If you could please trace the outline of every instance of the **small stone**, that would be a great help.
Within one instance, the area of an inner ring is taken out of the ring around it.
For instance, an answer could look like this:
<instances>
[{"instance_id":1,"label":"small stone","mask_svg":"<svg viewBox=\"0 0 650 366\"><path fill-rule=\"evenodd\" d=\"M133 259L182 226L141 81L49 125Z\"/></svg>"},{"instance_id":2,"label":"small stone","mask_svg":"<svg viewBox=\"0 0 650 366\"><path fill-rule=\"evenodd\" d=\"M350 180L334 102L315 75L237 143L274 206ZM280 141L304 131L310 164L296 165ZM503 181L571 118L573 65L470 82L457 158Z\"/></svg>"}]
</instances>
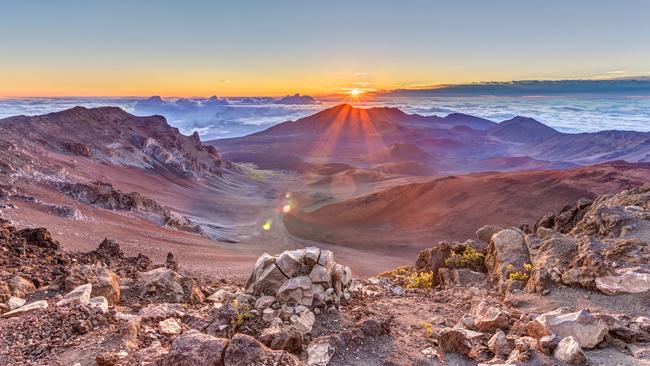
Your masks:
<instances>
[{"instance_id":1,"label":"small stone","mask_svg":"<svg viewBox=\"0 0 650 366\"><path fill-rule=\"evenodd\" d=\"M543 352L548 355L551 355L556 348L560 340L558 336L554 334L550 334L543 337L538 340L539 347L542 351Z\"/></svg>"},{"instance_id":2,"label":"small stone","mask_svg":"<svg viewBox=\"0 0 650 366\"><path fill-rule=\"evenodd\" d=\"M159 325L160 333L166 335L176 335L181 334L182 330L182 327L180 326L175 318L169 318L159 322Z\"/></svg>"},{"instance_id":3,"label":"small stone","mask_svg":"<svg viewBox=\"0 0 650 366\"><path fill-rule=\"evenodd\" d=\"M400 296L400 297L405 295L405 291L403 287L399 286L393 286L395 287L391 287L391 290L392 294L396 296Z\"/></svg>"},{"instance_id":4,"label":"small stone","mask_svg":"<svg viewBox=\"0 0 650 366\"><path fill-rule=\"evenodd\" d=\"M7 304L10 310L13 310L19 308L25 304L26 300L24 299L12 296L7 302Z\"/></svg>"},{"instance_id":5,"label":"small stone","mask_svg":"<svg viewBox=\"0 0 650 366\"><path fill-rule=\"evenodd\" d=\"M97 364L97 366L113 366L117 364L119 362L120 358L118 354L114 352L105 352L97 356L95 360Z\"/></svg>"},{"instance_id":6,"label":"small stone","mask_svg":"<svg viewBox=\"0 0 650 366\"><path fill-rule=\"evenodd\" d=\"M579 344L572 336L566 337L561 340L558 345L554 352L554 357L563 362L570 364L582 364L586 363L586 357Z\"/></svg>"}]
</instances>

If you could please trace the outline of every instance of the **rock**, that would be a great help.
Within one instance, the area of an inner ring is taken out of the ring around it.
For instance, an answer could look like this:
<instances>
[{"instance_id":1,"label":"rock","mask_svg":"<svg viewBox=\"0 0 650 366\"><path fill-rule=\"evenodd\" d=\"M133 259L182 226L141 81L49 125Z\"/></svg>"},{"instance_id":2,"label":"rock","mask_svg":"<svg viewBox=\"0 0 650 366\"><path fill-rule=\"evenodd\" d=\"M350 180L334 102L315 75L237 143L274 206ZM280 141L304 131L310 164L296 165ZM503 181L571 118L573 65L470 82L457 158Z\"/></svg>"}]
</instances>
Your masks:
<instances>
[{"instance_id":1,"label":"rock","mask_svg":"<svg viewBox=\"0 0 650 366\"><path fill-rule=\"evenodd\" d=\"M208 300L206 301L221 303L225 303L230 301L234 298L233 294L223 289L220 289L205 299Z\"/></svg>"},{"instance_id":2,"label":"rock","mask_svg":"<svg viewBox=\"0 0 650 366\"><path fill-rule=\"evenodd\" d=\"M121 294L119 278L114 272L106 268L101 268L97 273L95 278L91 281L92 285L92 296L98 297L100 296L105 298L111 306L117 305L119 302Z\"/></svg>"},{"instance_id":3,"label":"rock","mask_svg":"<svg viewBox=\"0 0 650 366\"><path fill-rule=\"evenodd\" d=\"M560 340L558 336L554 334L550 334L542 337L538 340L539 347L541 351L548 355L551 355L556 348Z\"/></svg>"},{"instance_id":4,"label":"rock","mask_svg":"<svg viewBox=\"0 0 650 366\"><path fill-rule=\"evenodd\" d=\"M56 304L57 306L61 306L81 304L88 304L90 300L92 289L92 284L88 283L77 287L67 294L60 300Z\"/></svg>"},{"instance_id":5,"label":"rock","mask_svg":"<svg viewBox=\"0 0 650 366\"><path fill-rule=\"evenodd\" d=\"M498 356L506 356L510 354L513 350L513 346L510 342L506 337L505 333L501 329L492 336L488 342L488 347L491 352Z\"/></svg>"},{"instance_id":6,"label":"rock","mask_svg":"<svg viewBox=\"0 0 650 366\"><path fill-rule=\"evenodd\" d=\"M99 309L102 314L105 314L109 312L109 306L108 302L105 297L101 296L97 296L99 297L94 297L90 299L88 305L91 308Z\"/></svg>"},{"instance_id":7,"label":"rock","mask_svg":"<svg viewBox=\"0 0 650 366\"><path fill-rule=\"evenodd\" d=\"M488 247L485 263L492 281L497 283L500 292L505 292L505 285L509 278L510 268L523 271L523 265L529 262L529 254L527 246L524 240L524 235L520 230L511 228L500 231L493 235Z\"/></svg>"},{"instance_id":8,"label":"rock","mask_svg":"<svg viewBox=\"0 0 650 366\"><path fill-rule=\"evenodd\" d=\"M168 318L158 323L159 329L161 334L168 335L176 335L181 334L182 330L182 327L180 326L175 318Z\"/></svg>"},{"instance_id":9,"label":"rock","mask_svg":"<svg viewBox=\"0 0 650 366\"><path fill-rule=\"evenodd\" d=\"M299 353L303 343L303 338L301 333L293 329L287 329L277 324L275 324L262 331L259 340L268 347L274 350L285 350L294 353Z\"/></svg>"},{"instance_id":10,"label":"rock","mask_svg":"<svg viewBox=\"0 0 650 366\"><path fill-rule=\"evenodd\" d=\"M631 271L627 271L619 275L604 276L595 279L596 287L602 292L608 295L615 295L629 293L641 293L650 290L650 274L646 273L639 273Z\"/></svg>"},{"instance_id":11,"label":"rock","mask_svg":"<svg viewBox=\"0 0 650 366\"><path fill-rule=\"evenodd\" d=\"M177 271L179 270L179 266L173 254L174 253L168 252L165 263L165 267L168 269L175 271Z\"/></svg>"},{"instance_id":12,"label":"rock","mask_svg":"<svg viewBox=\"0 0 650 366\"><path fill-rule=\"evenodd\" d=\"M203 302L203 296L200 290L194 281L190 278L185 278L173 270L162 267L146 272L140 273L139 277L135 280L134 286L139 296L145 296L160 301L179 303L190 302Z\"/></svg>"},{"instance_id":13,"label":"rock","mask_svg":"<svg viewBox=\"0 0 650 366\"><path fill-rule=\"evenodd\" d=\"M503 229L497 226L493 225L485 225L477 230L476 233L476 237L480 240L486 243L490 242L493 235L498 232L503 230Z\"/></svg>"},{"instance_id":14,"label":"rock","mask_svg":"<svg viewBox=\"0 0 650 366\"><path fill-rule=\"evenodd\" d=\"M119 355L115 352L106 352L99 354L95 359L97 366L112 366L116 365L119 361L120 359Z\"/></svg>"},{"instance_id":15,"label":"rock","mask_svg":"<svg viewBox=\"0 0 650 366\"><path fill-rule=\"evenodd\" d=\"M483 273L477 272L464 268L458 269L440 268L438 271L438 278L437 282L446 288L480 286L487 285L487 276Z\"/></svg>"},{"instance_id":16,"label":"rock","mask_svg":"<svg viewBox=\"0 0 650 366\"><path fill-rule=\"evenodd\" d=\"M123 322L120 325L120 340L121 346L127 350L133 350L138 349L139 346L138 341L138 335L141 327L142 321L142 317L138 316L132 315L121 317L116 313L116 317Z\"/></svg>"},{"instance_id":17,"label":"rock","mask_svg":"<svg viewBox=\"0 0 650 366\"><path fill-rule=\"evenodd\" d=\"M390 288L391 293L396 296L404 296L406 292L404 288L400 286L394 286Z\"/></svg>"},{"instance_id":18,"label":"rock","mask_svg":"<svg viewBox=\"0 0 650 366\"><path fill-rule=\"evenodd\" d=\"M569 336L562 339L557 346L553 354L555 358L563 362L570 364L584 364L587 360L585 355L581 348L580 343L573 338L574 337Z\"/></svg>"},{"instance_id":19,"label":"rock","mask_svg":"<svg viewBox=\"0 0 650 366\"><path fill-rule=\"evenodd\" d=\"M275 265L276 258L266 253L261 256L257 260L253 271L246 284L246 291L255 295L274 295L277 293L277 289L287 280L287 276Z\"/></svg>"},{"instance_id":20,"label":"rock","mask_svg":"<svg viewBox=\"0 0 650 366\"><path fill-rule=\"evenodd\" d=\"M541 294L553 284L562 282L562 273L566 272L571 266L574 259L578 246L578 241L570 236L562 235L555 232L551 232L541 238L534 235L526 235L526 241L530 254L530 262L532 265L532 269L529 280L526 287L526 291Z\"/></svg>"},{"instance_id":21,"label":"rock","mask_svg":"<svg viewBox=\"0 0 650 366\"><path fill-rule=\"evenodd\" d=\"M314 266L309 275L310 280L314 283L318 284L322 284L327 287L331 287L332 283L332 275L327 271L325 267L318 265ZM341 282L343 277L343 272L341 268L340 278L339 276L338 278ZM335 271L336 273L336 266Z\"/></svg>"},{"instance_id":22,"label":"rock","mask_svg":"<svg viewBox=\"0 0 650 366\"><path fill-rule=\"evenodd\" d=\"M371 337L375 338L389 333L390 325L391 318L372 318L364 320L357 324L357 328L367 337Z\"/></svg>"},{"instance_id":23,"label":"rock","mask_svg":"<svg viewBox=\"0 0 650 366\"><path fill-rule=\"evenodd\" d=\"M295 276L299 274L303 268L304 263L305 259L305 249L301 250L296 250L286 251L280 254L275 262L275 264L281 271L284 275L290 278Z\"/></svg>"},{"instance_id":24,"label":"rock","mask_svg":"<svg viewBox=\"0 0 650 366\"><path fill-rule=\"evenodd\" d=\"M291 323L290 327L295 330L302 334L306 334L312 330L315 320L315 315L310 311L306 311L297 315L293 315L289 318Z\"/></svg>"},{"instance_id":25,"label":"rock","mask_svg":"<svg viewBox=\"0 0 650 366\"><path fill-rule=\"evenodd\" d=\"M263 310L263 314L262 316L263 320L269 322L273 320L273 319L277 317L277 311L271 308L267 308Z\"/></svg>"},{"instance_id":26,"label":"rock","mask_svg":"<svg viewBox=\"0 0 650 366\"><path fill-rule=\"evenodd\" d=\"M250 336L242 334L235 334L231 340L225 352L224 359L224 366L238 366L265 365L269 364L276 365L296 366L300 365L300 361L296 357L285 351L275 351L270 349ZM204 365L198 363L195 365Z\"/></svg>"},{"instance_id":27,"label":"rock","mask_svg":"<svg viewBox=\"0 0 650 366\"><path fill-rule=\"evenodd\" d=\"M34 292L36 288L33 283L29 280L25 278L16 275L11 278L8 282L9 287L14 297L24 298L28 295Z\"/></svg>"},{"instance_id":28,"label":"rock","mask_svg":"<svg viewBox=\"0 0 650 366\"><path fill-rule=\"evenodd\" d=\"M452 253L450 244L446 242L440 242L432 248L423 250L420 252L416 263L416 270L419 272L433 272L433 284L434 286L438 285L438 272L440 268L446 268L445 261Z\"/></svg>"},{"instance_id":29,"label":"rock","mask_svg":"<svg viewBox=\"0 0 650 366\"><path fill-rule=\"evenodd\" d=\"M175 339L172 343L169 353L160 360L158 366L219 366L224 365L224 356L229 343L228 339L218 338L204 334L192 329Z\"/></svg>"},{"instance_id":30,"label":"rock","mask_svg":"<svg viewBox=\"0 0 650 366\"><path fill-rule=\"evenodd\" d=\"M496 307L490 306L484 301L478 305L475 316L474 325L479 331L491 331L499 329L508 329L510 325L509 322L510 318L509 314Z\"/></svg>"},{"instance_id":31,"label":"rock","mask_svg":"<svg viewBox=\"0 0 650 366\"><path fill-rule=\"evenodd\" d=\"M16 309L2 314L2 318L9 318L22 315L23 314L32 312L48 308L48 303L44 300L40 300L22 306L22 307Z\"/></svg>"},{"instance_id":32,"label":"rock","mask_svg":"<svg viewBox=\"0 0 650 366\"><path fill-rule=\"evenodd\" d=\"M161 303L159 304L150 304L140 309L139 316L146 320L151 319L160 319L172 317L176 317L181 318L185 315L184 308L179 304Z\"/></svg>"},{"instance_id":33,"label":"rock","mask_svg":"<svg viewBox=\"0 0 650 366\"><path fill-rule=\"evenodd\" d=\"M467 355L472 347L470 342L466 339L464 331L460 329L456 328L442 328L434 335L439 347L441 351L446 353L451 352L460 354Z\"/></svg>"},{"instance_id":34,"label":"rock","mask_svg":"<svg viewBox=\"0 0 650 366\"><path fill-rule=\"evenodd\" d=\"M592 348L602 341L608 332L608 328L604 321L593 316L587 310L571 313L563 313L562 308L555 311L543 314L528 323L526 327L528 334L535 338L539 339L547 335L555 334L562 338L572 337L584 348Z\"/></svg>"},{"instance_id":35,"label":"rock","mask_svg":"<svg viewBox=\"0 0 650 366\"><path fill-rule=\"evenodd\" d=\"M276 298L279 303L291 305L300 305L311 306L313 302L313 293L311 280L305 276L300 276L286 280L278 290Z\"/></svg>"},{"instance_id":36,"label":"rock","mask_svg":"<svg viewBox=\"0 0 650 366\"><path fill-rule=\"evenodd\" d=\"M276 301L275 297L266 295L262 296L255 301L255 308L260 309L265 309L271 307L275 302Z\"/></svg>"},{"instance_id":37,"label":"rock","mask_svg":"<svg viewBox=\"0 0 650 366\"><path fill-rule=\"evenodd\" d=\"M327 341L323 339L318 340L313 342L308 346L307 351L308 358L307 363L308 366L327 366L329 362L337 349Z\"/></svg>"},{"instance_id":38,"label":"rock","mask_svg":"<svg viewBox=\"0 0 650 366\"><path fill-rule=\"evenodd\" d=\"M632 344L627 344L626 347L630 352L634 358L647 360L650 359L650 346L649 348L647 344L645 347Z\"/></svg>"},{"instance_id":39,"label":"rock","mask_svg":"<svg viewBox=\"0 0 650 366\"><path fill-rule=\"evenodd\" d=\"M0 281L0 303L8 301L8 300L12 295L12 293L10 288L6 282L2 281Z\"/></svg>"},{"instance_id":40,"label":"rock","mask_svg":"<svg viewBox=\"0 0 650 366\"><path fill-rule=\"evenodd\" d=\"M12 296L8 299L7 304L10 310L13 310L22 307L26 302L26 300L24 299Z\"/></svg>"}]
</instances>

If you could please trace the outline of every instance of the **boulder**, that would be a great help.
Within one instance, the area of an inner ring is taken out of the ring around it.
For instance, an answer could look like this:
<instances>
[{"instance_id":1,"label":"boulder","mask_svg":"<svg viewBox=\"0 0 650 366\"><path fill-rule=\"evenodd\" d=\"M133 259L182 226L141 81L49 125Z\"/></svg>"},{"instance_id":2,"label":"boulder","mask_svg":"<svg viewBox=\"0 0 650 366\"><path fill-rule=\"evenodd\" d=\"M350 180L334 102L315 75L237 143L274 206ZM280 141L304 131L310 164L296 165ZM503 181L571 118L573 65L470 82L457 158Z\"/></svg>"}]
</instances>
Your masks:
<instances>
[{"instance_id":1,"label":"boulder","mask_svg":"<svg viewBox=\"0 0 650 366\"><path fill-rule=\"evenodd\" d=\"M309 277L303 276L287 279L278 290L276 298L279 303L291 305L297 305L312 306L314 294L312 290L312 283Z\"/></svg>"},{"instance_id":2,"label":"boulder","mask_svg":"<svg viewBox=\"0 0 650 366\"><path fill-rule=\"evenodd\" d=\"M333 252L313 247L308 248L286 251L275 257L265 253L258 259L245 287L247 293L257 296L274 296L279 304L314 306L338 305L340 297L352 281L352 273L348 267L335 263Z\"/></svg>"},{"instance_id":3,"label":"boulder","mask_svg":"<svg viewBox=\"0 0 650 366\"><path fill-rule=\"evenodd\" d=\"M88 283L77 287L67 294L60 300L56 304L57 306L61 306L81 304L88 304L90 300L92 289L92 284Z\"/></svg>"},{"instance_id":4,"label":"boulder","mask_svg":"<svg viewBox=\"0 0 650 366\"><path fill-rule=\"evenodd\" d=\"M573 337L569 336L562 339L558 344L553 354L555 358L565 363L570 364L585 364L587 360L585 355L581 347L579 342Z\"/></svg>"},{"instance_id":5,"label":"boulder","mask_svg":"<svg viewBox=\"0 0 650 366\"><path fill-rule=\"evenodd\" d=\"M494 225L485 225L477 230L476 233L476 238L486 243L490 242L493 235L498 232L503 230L502 228Z\"/></svg>"},{"instance_id":6,"label":"boulder","mask_svg":"<svg viewBox=\"0 0 650 366\"><path fill-rule=\"evenodd\" d=\"M242 334L235 334L231 340L224 354L224 366L272 365L297 366L301 364L296 357L285 351L276 351L270 349L250 336Z\"/></svg>"},{"instance_id":7,"label":"boulder","mask_svg":"<svg viewBox=\"0 0 650 366\"><path fill-rule=\"evenodd\" d=\"M91 281L92 285L92 296L98 297L100 296L105 298L111 306L117 305L119 303L121 294L119 278L114 272L106 268L101 268L97 273L94 279Z\"/></svg>"},{"instance_id":8,"label":"boulder","mask_svg":"<svg viewBox=\"0 0 650 366\"><path fill-rule=\"evenodd\" d=\"M555 334L561 338L572 337L579 343L582 348L592 348L600 343L608 332L608 328L604 321L595 317L585 309L574 313L565 313L562 308L555 311L543 314L528 323L526 327L529 335L538 339L548 335Z\"/></svg>"},{"instance_id":9,"label":"boulder","mask_svg":"<svg viewBox=\"0 0 650 366\"><path fill-rule=\"evenodd\" d=\"M595 279L596 287L602 292L608 295L616 295L630 293L641 293L650 290L650 273L640 273L632 271L627 271L621 274L599 277Z\"/></svg>"},{"instance_id":10,"label":"boulder","mask_svg":"<svg viewBox=\"0 0 650 366\"><path fill-rule=\"evenodd\" d=\"M224 356L229 343L228 339L218 338L205 334L193 329L176 338L172 343L169 353L161 358L158 363L159 366L220 366L224 365Z\"/></svg>"},{"instance_id":11,"label":"boulder","mask_svg":"<svg viewBox=\"0 0 650 366\"><path fill-rule=\"evenodd\" d=\"M433 285L435 286L439 284L438 279L438 272L440 268L446 268L445 261L452 253L450 242L440 242L433 247L433 248L422 250L419 254L416 264L416 270L419 272L433 272Z\"/></svg>"},{"instance_id":12,"label":"boulder","mask_svg":"<svg viewBox=\"0 0 650 366\"><path fill-rule=\"evenodd\" d=\"M182 305L174 303L161 303L157 304L153 303L147 305L140 309L139 316L145 319L161 319L165 318L174 317L182 318L186 314Z\"/></svg>"},{"instance_id":13,"label":"boulder","mask_svg":"<svg viewBox=\"0 0 650 366\"><path fill-rule=\"evenodd\" d=\"M257 260L253 271L246 285L246 291L255 295L275 295L280 286L289 278L275 265L276 258L266 253L261 256Z\"/></svg>"},{"instance_id":14,"label":"boulder","mask_svg":"<svg viewBox=\"0 0 650 366\"><path fill-rule=\"evenodd\" d=\"M485 263L492 281L496 282L501 292L505 292L505 285L509 278L510 269L513 268L516 270L523 271L523 265L530 262L528 249L524 239L524 233L517 229L511 228L497 232L493 235L488 247Z\"/></svg>"},{"instance_id":15,"label":"boulder","mask_svg":"<svg viewBox=\"0 0 650 366\"><path fill-rule=\"evenodd\" d=\"M9 318L19 316L28 313L48 308L48 303L44 300L39 300L41 301L36 301L22 306L14 310L2 314L2 318Z\"/></svg>"},{"instance_id":16,"label":"boulder","mask_svg":"<svg viewBox=\"0 0 650 366\"><path fill-rule=\"evenodd\" d=\"M480 287L487 285L487 276L483 273L477 272L464 268L457 269L443 268L438 269L438 278L437 282L446 288L459 287L466 287L468 288L473 286Z\"/></svg>"},{"instance_id":17,"label":"boulder","mask_svg":"<svg viewBox=\"0 0 650 366\"><path fill-rule=\"evenodd\" d=\"M464 355L468 354L472 347L472 345L466 338L465 333L462 329L456 328L443 328L436 332L434 336L438 344L439 349L443 352L448 353L456 353Z\"/></svg>"}]
</instances>

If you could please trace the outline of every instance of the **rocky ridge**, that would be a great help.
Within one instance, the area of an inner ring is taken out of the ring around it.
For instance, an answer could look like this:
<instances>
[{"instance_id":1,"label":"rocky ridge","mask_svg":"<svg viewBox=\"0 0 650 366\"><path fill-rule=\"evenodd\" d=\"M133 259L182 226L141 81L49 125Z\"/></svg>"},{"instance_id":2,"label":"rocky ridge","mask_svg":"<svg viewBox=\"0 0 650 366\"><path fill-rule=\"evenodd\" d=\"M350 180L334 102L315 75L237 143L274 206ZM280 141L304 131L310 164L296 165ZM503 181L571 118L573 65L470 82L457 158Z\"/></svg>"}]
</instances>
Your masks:
<instances>
[{"instance_id":1,"label":"rocky ridge","mask_svg":"<svg viewBox=\"0 0 650 366\"><path fill-rule=\"evenodd\" d=\"M650 223L650 185L591 200L581 200L555 214L550 212L533 224L509 228L485 226L477 230L476 238L460 242L441 242L422 252L413 267L401 267L368 279L353 279L350 269L336 262L332 251L311 247L286 251L276 256L265 254L258 259L247 282L186 276L170 252L165 264L154 265L146 256L126 257L116 242L105 239L96 250L86 253L64 253L45 229L16 229L4 220L0 227L0 331L6 335L0 342L0 363L54 365L75 362L92 365L368 365L438 364L489 365L643 364L650 362L650 320L647 316L650 292L647 287Z\"/></svg>"}]
</instances>

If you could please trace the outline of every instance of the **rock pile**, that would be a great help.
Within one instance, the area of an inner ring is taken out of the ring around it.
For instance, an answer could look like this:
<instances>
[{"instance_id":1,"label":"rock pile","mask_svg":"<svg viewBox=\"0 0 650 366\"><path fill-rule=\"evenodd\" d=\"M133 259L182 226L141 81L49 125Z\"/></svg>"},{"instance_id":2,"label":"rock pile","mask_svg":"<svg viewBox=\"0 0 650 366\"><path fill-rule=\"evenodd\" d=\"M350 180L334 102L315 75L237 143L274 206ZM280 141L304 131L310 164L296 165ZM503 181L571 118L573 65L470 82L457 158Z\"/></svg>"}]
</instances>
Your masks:
<instances>
[{"instance_id":1,"label":"rock pile","mask_svg":"<svg viewBox=\"0 0 650 366\"><path fill-rule=\"evenodd\" d=\"M317 307L329 305L337 305L341 295L352 279L351 268L335 263L333 252L312 247L302 249L286 251L277 256L265 254L258 259L251 275L246 285L246 292L256 296L265 295L275 296L278 303L294 306L299 305L310 307Z\"/></svg>"}]
</instances>

